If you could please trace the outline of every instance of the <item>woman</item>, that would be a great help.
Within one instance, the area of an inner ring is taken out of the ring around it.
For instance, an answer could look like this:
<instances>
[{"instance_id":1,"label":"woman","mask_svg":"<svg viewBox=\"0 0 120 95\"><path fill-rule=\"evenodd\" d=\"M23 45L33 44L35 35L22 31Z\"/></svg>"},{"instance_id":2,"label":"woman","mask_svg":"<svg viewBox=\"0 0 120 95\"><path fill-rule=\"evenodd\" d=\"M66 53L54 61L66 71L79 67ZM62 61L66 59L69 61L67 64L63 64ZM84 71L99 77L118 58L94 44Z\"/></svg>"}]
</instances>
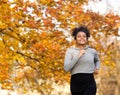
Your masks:
<instances>
[{"instance_id":1,"label":"woman","mask_svg":"<svg viewBox=\"0 0 120 95\"><path fill-rule=\"evenodd\" d=\"M72 47L68 48L65 55L64 66L65 71L70 71L71 73L71 80L70 84L71 94L74 95L96 95L96 84L93 74L98 74L98 73L100 66L100 62L97 52L94 48L92 48L87 45L88 39L90 37L90 33L88 29L86 27L82 26L74 29L73 30L72 36L74 37L74 38L76 42L76 46L74 47Z\"/></svg>"}]
</instances>

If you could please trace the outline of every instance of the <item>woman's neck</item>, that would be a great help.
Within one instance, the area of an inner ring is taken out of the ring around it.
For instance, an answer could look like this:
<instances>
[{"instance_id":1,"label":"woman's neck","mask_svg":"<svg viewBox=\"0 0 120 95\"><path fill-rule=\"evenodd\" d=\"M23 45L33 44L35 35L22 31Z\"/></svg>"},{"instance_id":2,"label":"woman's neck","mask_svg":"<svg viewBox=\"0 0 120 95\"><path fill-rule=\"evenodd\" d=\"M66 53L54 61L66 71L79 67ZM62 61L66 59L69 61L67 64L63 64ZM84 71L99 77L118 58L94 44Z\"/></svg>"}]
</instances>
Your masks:
<instances>
[{"instance_id":1,"label":"woman's neck","mask_svg":"<svg viewBox=\"0 0 120 95\"><path fill-rule=\"evenodd\" d=\"M80 49L83 49L87 46L85 45L78 45L77 43L76 47Z\"/></svg>"}]
</instances>

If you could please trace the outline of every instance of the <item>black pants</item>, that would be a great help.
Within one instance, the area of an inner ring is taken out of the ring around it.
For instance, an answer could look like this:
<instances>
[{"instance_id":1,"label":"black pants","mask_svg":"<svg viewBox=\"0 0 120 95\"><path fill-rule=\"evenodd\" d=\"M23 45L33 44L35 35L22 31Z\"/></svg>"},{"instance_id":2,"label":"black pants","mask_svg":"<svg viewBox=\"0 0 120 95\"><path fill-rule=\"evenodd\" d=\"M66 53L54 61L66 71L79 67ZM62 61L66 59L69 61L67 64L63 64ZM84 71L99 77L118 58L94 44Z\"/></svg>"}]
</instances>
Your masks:
<instances>
[{"instance_id":1,"label":"black pants","mask_svg":"<svg viewBox=\"0 0 120 95\"><path fill-rule=\"evenodd\" d=\"M96 84L93 74L79 73L77 74L75 74L71 76L71 82L70 87L71 85L70 90L71 88L71 94L74 95L96 95Z\"/></svg>"}]
</instances>

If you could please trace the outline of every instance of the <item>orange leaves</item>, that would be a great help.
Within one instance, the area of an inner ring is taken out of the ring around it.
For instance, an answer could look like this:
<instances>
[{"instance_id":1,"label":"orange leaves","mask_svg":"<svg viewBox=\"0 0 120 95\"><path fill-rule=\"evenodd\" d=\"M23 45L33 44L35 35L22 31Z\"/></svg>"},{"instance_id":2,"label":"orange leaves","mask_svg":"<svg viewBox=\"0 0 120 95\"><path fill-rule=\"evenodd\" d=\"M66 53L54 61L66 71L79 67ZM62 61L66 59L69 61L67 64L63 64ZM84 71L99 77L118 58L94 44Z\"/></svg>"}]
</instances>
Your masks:
<instances>
[{"instance_id":1,"label":"orange leaves","mask_svg":"<svg viewBox=\"0 0 120 95\"><path fill-rule=\"evenodd\" d=\"M46 0L48 1L44 0L40 0L40 2L39 0L40 4L51 6L54 5L55 1L54 3L54 0Z\"/></svg>"},{"instance_id":2,"label":"orange leaves","mask_svg":"<svg viewBox=\"0 0 120 95\"><path fill-rule=\"evenodd\" d=\"M5 50L4 47L5 49L4 45L1 44L3 44L0 40L0 55L1 53L0 60L0 83L4 83L4 82L9 80L10 78L11 70L10 72L11 67L12 67L10 62L9 57L8 49ZM8 61L9 59L9 63Z\"/></svg>"},{"instance_id":3,"label":"orange leaves","mask_svg":"<svg viewBox=\"0 0 120 95\"><path fill-rule=\"evenodd\" d=\"M0 29L4 29L7 28L9 23L10 23L11 15L10 13L11 11L9 7L10 6L5 3L4 3L0 5L0 14L1 12L0 17Z\"/></svg>"},{"instance_id":4,"label":"orange leaves","mask_svg":"<svg viewBox=\"0 0 120 95\"><path fill-rule=\"evenodd\" d=\"M55 15L57 11L57 9L49 7L46 9L46 11L47 13Z\"/></svg>"},{"instance_id":5,"label":"orange leaves","mask_svg":"<svg viewBox=\"0 0 120 95\"><path fill-rule=\"evenodd\" d=\"M9 73L10 75L9 69L10 71L10 65L7 63L0 63L0 83L1 83L9 79L10 78Z\"/></svg>"},{"instance_id":6,"label":"orange leaves","mask_svg":"<svg viewBox=\"0 0 120 95\"><path fill-rule=\"evenodd\" d=\"M57 75L56 77L56 72L58 72L62 74L64 73L62 69L64 68L62 68L63 66L63 62L64 54L63 56L65 49L64 51L65 47L64 49L65 46L64 46L66 43L66 41L62 33L57 31L58 32L41 32L41 34L39 36L39 41L33 45L34 46L30 49L37 55L38 55L37 57L39 58L40 62L41 69L40 70L41 76L42 78L49 77L47 78L55 77L55 79L60 79L61 75L59 76Z\"/></svg>"},{"instance_id":7,"label":"orange leaves","mask_svg":"<svg viewBox=\"0 0 120 95\"><path fill-rule=\"evenodd\" d=\"M46 26L51 22L46 19L44 19L43 22L45 26Z\"/></svg>"},{"instance_id":8,"label":"orange leaves","mask_svg":"<svg viewBox=\"0 0 120 95\"><path fill-rule=\"evenodd\" d=\"M11 82L7 82L7 81L2 84L2 89L14 90L13 89L13 84Z\"/></svg>"},{"instance_id":9,"label":"orange leaves","mask_svg":"<svg viewBox=\"0 0 120 95\"><path fill-rule=\"evenodd\" d=\"M29 66L24 66L21 68L20 66L19 69L17 69L15 80L18 81L22 80L23 78L23 81L26 77L29 78L36 78L37 77L37 73L34 69Z\"/></svg>"},{"instance_id":10,"label":"orange leaves","mask_svg":"<svg viewBox=\"0 0 120 95\"><path fill-rule=\"evenodd\" d=\"M50 29L54 27L54 24L53 24L51 19L43 19L44 26L46 27L50 27Z\"/></svg>"},{"instance_id":11,"label":"orange leaves","mask_svg":"<svg viewBox=\"0 0 120 95\"><path fill-rule=\"evenodd\" d=\"M52 1L54 0L46 0L48 1L44 0L41 0L40 3L43 4L48 4Z\"/></svg>"},{"instance_id":12,"label":"orange leaves","mask_svg":"<svg viewBox=\"0 0 120 95\"><path fill-rule=\"evenodd\" d=\"M6 23L0 22L0 29L4 29L7 28L7 25L5 24Z\"/></svg>"},{"instance_id":13,"label":"orange leaves","mask_svg":"<svg viewBox=\"0 0 120 95\"><path fill-rule=\"evenodd\" d=\"M105 36L111 33L109 32L113 32L110 34L114 35L117 30L116 30L120 25L120 18L117 16L110 15L110 14L106 16L101 16L98 14L88 11L85 13L82 8L82 6L83 2L87 2L87 0L78 0L79 2L75 0L35 0L35 2L30 3L32 2L25 0L16 0L12 3L1 3L3 0L0 2L0 12L1 10L0 19L0 30L4 29L4 31L0 32L1 33L0 40L0 55L1 53L0 60L0 81L3 81L5 79L10 79L10 76L11 72L9 72L12 67L14 67L14 64L21 64L25 65L22 67L21 65L21 70L25 70L24 71L20 71L19 70L18 75L15 79L17 81L21 81L24 76L25 79L25 75L24 72L28 75L30 75L27 77L32 78L36 76L32 77L34 70L29 69L25 69L26 65L36 69L39 71L40 77L40 78L44 79L48 78L49 80L51 77L55 78L56 82L65 80L69 80L69 74L65 75L65 73L63 70L63 63L65 51L68 46L69 46L70 42L66 41L66 37L63 33L67 31L68 33L67 38L70 34L70 30L75 27L80 25L84 25L88 26L91 31L91 36L93 40L89 43L91 44L92 43L96 49L100 51L101 54L105 52L108 58L108 59L104 60L105 56L106 55L103 56L102 60L105 65L110 67L111 68L115 66L114 62L111 61L112 57L111 56L112 53L106 52L102 43L106 40L105 39L101 40L103 38L108 38ZM111 48L106 47L107 51L111 50ZM101 34L102 32L102 36L98 36L100 32ZM14 6L10 8L11 4L15 5ZM8 85L6 82L4 85ZM72 41L71 44L73 44ZM64 32L59 32L62 31Z\"/></svg>"},{"instance_id":14,"label":"orange leaves","mask_svg":"<svg viewBox=\"0 0 120 95\"><path fill-rule=\"evenodd\" d=\"M11 18L11 17L6 15L5 17L5 15L1 17L4 19L6 19L6 20Z\"/></svg>"},{"instance_id":15,"label":"orange leaves","mask_svg":"<svg viewBox=\"0 0 120 95\"><path fill-rule=\"evenodd\" d=\"M25 7L24 6L23 11L28 12L27 7Z\"/></svg>"},{"instance_id":16,"label":"orange leaves","mask_svg":"<svg viewBox=\"0 0 120 95\"><path fill-rule=\"evenodd\" d=\"M37 7L35 3L29 3L28 6L31 7L35 8L36 10L36 6Z\"/></svg>"},{"instance_id":17,"label":"orange leaves","mask_svg":"<svg viewBox=\"0 0 120 95\"><path fill-rule=\"evenodd\" d=\"M36 25L35 21L28 21L29 26L32 28L37 28L37 23Z\"/></svg>"}]
</instances>

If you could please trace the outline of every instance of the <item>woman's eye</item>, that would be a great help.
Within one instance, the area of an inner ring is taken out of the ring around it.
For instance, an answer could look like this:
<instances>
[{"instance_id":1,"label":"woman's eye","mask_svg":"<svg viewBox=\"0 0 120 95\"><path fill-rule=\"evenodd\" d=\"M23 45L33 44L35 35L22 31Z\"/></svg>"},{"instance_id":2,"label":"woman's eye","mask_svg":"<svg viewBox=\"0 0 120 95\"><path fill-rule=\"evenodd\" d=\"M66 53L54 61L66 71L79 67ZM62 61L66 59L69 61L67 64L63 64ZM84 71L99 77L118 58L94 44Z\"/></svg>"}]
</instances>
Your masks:
<instances>
[{"instance_id":1,"label":"woman's eye","mask_svg":"<svg viewBox=\"0 0 120 95\"><path fill-rule=\"evenodd\" d=\"M86 36L77 36L78 38L82 37L86 38Z\"/></svg>"}]
</instances>

